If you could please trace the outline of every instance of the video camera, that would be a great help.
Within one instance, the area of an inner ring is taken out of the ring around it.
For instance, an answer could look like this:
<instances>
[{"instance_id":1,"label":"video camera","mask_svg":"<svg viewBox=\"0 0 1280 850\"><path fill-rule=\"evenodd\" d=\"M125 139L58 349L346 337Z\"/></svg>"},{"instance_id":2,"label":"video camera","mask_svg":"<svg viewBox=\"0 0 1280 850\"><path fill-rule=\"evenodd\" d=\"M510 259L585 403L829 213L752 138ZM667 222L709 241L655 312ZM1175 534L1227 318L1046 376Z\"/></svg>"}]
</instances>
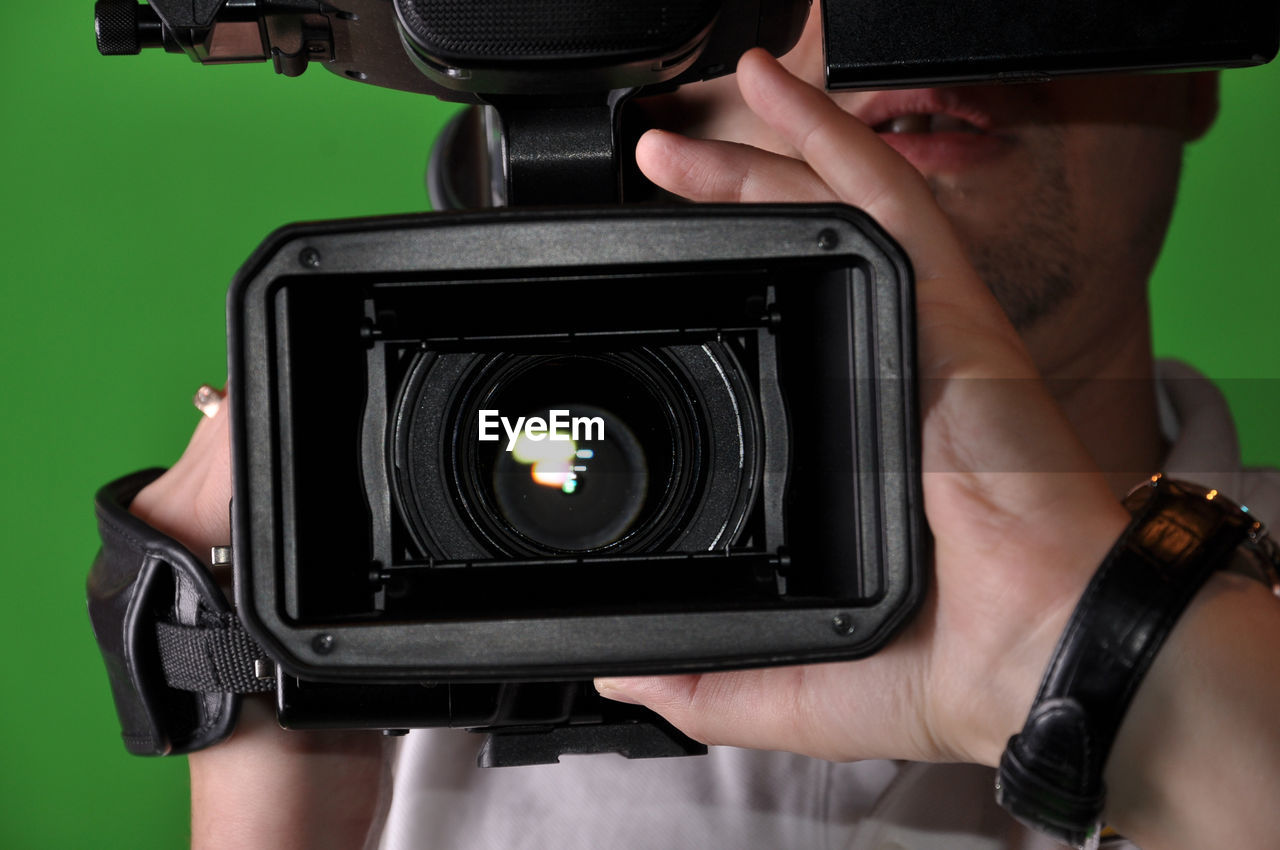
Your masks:
<instances>
[{"instance_id":1,"label":"video camera","mask_svg":"<svg viewBox=\"0 0 1280 850\"><path fill-rule=\"evenodd\" d=\"M866 214L841 205L652 205L631 160L640 98L728 73L751 46L782 55L797 42L810 9L794 0L553 0L151 0L97 0L97 42L104 55L162 48L207 64L263 60L292 77L314 62L349 79L473 105L446 133L432 164L435 199L467 211L291 225L270 236L237 274L228 301L233 466L232 543L214 556L235 566L234 612L199 561L128 514L127 503L155 472L123 478L98 494L104 547L90 577L90 608L131 752L182 753L218 742L233 728L240 692L274 689L281 725L297 729L459 727L490 733L482 764L553 762L562 753L613 751L634 757L695 753L701 748L646 710L600 700L588 682L595 675L669 673L858 658L877 651L909 617L923 596L929 547L922 506L910 262ZM990 80L1024 82L1079 72L1255 64L1275 56L1280 20L1274 6L1259 2L1145 4L824 0L823 19L828 87L876 88Z\"/></svg>"}]
</instances>

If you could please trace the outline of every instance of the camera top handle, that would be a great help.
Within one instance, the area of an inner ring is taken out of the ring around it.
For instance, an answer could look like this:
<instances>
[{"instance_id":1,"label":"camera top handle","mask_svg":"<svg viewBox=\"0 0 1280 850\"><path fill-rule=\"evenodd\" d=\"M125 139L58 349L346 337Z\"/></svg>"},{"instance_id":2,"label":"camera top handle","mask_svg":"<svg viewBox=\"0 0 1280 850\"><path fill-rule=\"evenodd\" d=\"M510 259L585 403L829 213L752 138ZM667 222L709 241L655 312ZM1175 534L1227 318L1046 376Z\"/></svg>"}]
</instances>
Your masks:
<instances>
[{"instance_id":1,"label":"camera top handle","mask_svg":"<svg viewBox=\"0 0 1280 850\"><path fill-rule=\"evenodd\" d=\"M807 0L562 0L534 3L523 0L197 0L98 0L95 9L99 50L108 55L135 54L145 47L183 53L204 64L271 60L277 72L296 77L313 61L340 76L374 85L433 95L446 101L497 106L507 155L495 172L505 176L505 203L515 205L611 202L618 198L617 108L630 94L661 91L728 73L745 50L759 45L780 56L797 42L810 10ZM1183 0L1158 6L1109 3L1105 0L959 0L945 5L923 0L822 0L827 88L884 88L993 81L1022 82L1082 73L1245 66L1268 62L1280 47L1280 8L1271 0Z\"/></svg>"},{"instance_id":2,"label":"camera top handle","mask_svg":"<svg viewBox=\"0 0 1280 850\"><path fill-rule=\"evenodd\" d=\"M142 6L134 0L97 0L95 11L98 48L105 55L135 54L148 47L183 53L203 65L270 60L278 73L297 77L312 61L350 80L432 95L446 101L494 106L502 139L500 168L506 205L552 205L620 202L619 107L635 93L663 90L728 73L745 50L758 45L780 56L795 44L807 18L809 3L784 0L699 0L676 5L658 0L566 0L538 4L515 0L483 4L445 0L157 0Z\"/></svg>"}]
</instances>

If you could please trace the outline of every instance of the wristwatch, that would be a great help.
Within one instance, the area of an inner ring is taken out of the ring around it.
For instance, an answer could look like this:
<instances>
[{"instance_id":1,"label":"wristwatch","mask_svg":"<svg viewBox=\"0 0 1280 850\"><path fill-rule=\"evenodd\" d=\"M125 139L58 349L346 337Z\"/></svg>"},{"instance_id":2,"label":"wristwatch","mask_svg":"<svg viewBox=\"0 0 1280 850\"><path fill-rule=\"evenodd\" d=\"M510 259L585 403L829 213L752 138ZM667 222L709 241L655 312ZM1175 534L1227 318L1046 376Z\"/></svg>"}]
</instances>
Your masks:
<instances>
[{"instance_id":1,"label":"wristwatch","mask_svg":"<svg viewBox=\"0 0 1280 850\"><path fill-rule=\"evenodd\" d=\"M1156 475L1130 493L1124 503L1134 516L1087 586L1057 645L1022 731L1010 739L1001 759L996 778L996 801L1018 820L1065 843L1078 847L1097 846L1105 797L1103 771L1117 731L1134 694L1168 634L1197 591L1219 569L1234 569L1261 579L1280 596L1280 553L1264 527L1246 508L1210 489Z\"/></svg>"}]
</instances>

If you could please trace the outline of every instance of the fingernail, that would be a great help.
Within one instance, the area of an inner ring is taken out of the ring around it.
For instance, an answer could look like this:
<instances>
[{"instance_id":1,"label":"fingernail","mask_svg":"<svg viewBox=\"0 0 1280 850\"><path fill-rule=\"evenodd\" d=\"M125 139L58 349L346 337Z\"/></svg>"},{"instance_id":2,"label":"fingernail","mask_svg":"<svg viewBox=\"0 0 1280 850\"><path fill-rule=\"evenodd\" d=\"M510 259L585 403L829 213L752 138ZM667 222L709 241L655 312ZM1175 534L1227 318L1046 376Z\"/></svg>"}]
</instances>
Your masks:
<instances>
[{"instance_id":1,"label":"fingernail","mask_svg":"<svg viewBox=\"0 0 1280 850\"><path fill-rule=\"evenodd\" d=\"M599 678L595 680L594 685L599 695L604 698L617 702L636 705L641 704L626 689L621 679Z\"/></svg>"},{"instance_id":2,"label":"fingernail","mask_svg":"<svg viewBox=\"0 0 1280 850\"><path fill-rule=\"evenodd\" d=\"M215 417L224 399L223 392L208 384L202 384L193 396L193 405L210 419Z\"/></svg>"},{"instance_id":3,"label":"fingernail","mask_svg":"<svg viewBox=\"0 0 1280 850\"><path fill-rule=\"evenodd\" d=\"M666 131L654 128L648 130L642 135L641 140L651 145L667 145L672 138L677 135Z\"/></svg>"}]
</instances>

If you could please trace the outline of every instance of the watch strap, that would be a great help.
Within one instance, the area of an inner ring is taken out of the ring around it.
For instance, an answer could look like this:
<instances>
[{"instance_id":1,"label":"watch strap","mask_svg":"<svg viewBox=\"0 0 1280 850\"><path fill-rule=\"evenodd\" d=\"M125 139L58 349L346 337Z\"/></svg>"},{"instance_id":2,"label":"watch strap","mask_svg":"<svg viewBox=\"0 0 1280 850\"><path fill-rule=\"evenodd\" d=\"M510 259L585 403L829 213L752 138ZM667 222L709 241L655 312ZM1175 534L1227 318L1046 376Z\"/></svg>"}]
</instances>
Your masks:
<instances>
[{"instance_id":1,"label":"watch strap","mask_svg":"<svg viewBox=\"0 0 1280 850\"><path fill-rule=\"evenodd\" d=\"M1022 732L1011 738L1001 758L996 781L996 800L1019 820L1066 843L1081 847L1098 836L1105 798L1103 769L1124 715L1160 647L1191 600L1213 572L1229 563L1235 550L1259 524L1225 500L1214 504L1214 497L1156 475L1125 501L1135 515L1084 591L1055 650Z\"/></svg>"}]
</instances>

